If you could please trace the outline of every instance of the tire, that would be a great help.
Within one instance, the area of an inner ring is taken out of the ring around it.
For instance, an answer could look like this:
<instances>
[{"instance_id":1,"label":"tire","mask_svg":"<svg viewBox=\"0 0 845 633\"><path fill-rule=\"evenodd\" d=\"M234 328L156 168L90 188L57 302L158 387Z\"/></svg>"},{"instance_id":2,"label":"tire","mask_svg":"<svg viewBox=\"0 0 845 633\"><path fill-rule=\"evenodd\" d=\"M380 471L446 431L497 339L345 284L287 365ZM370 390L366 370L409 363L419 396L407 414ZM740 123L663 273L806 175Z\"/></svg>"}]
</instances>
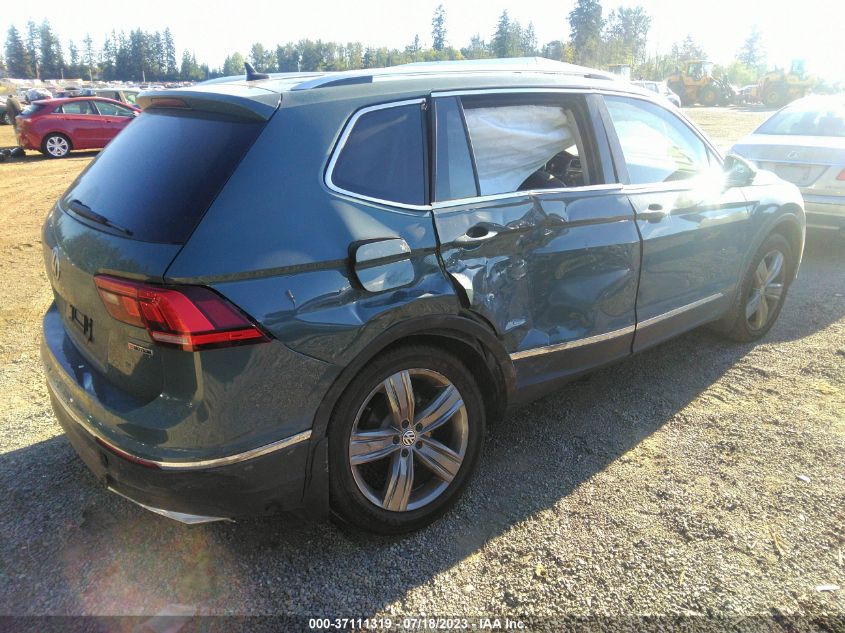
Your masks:
<instances>
[{"instance_id":1,"label":"tire","mask_svg":"<svg viewBox=\"0 0 845 633\"><path fill-rule=\"evenodd\" d=\"M371 362L350 384L338 402L328 427L330 495L333 515L358 528L381 534L399 534L420 529L442 516L460 497L477 465L485 432L485 410L479 389L471 373L456 357L436 347L410 346L392 350ZM442 415L424 416L425 411ZM402 396L411 392L412 398Z\"/></svg>"},{"instance_id":2,"label":"tire","mask_svg":"<svg viewBox=\"0 0 845 633\"><path fill-rule=\"evenodd\" d=\"M4 124L5 125L11 125L12 121L10 116L8 112L4 112L3 116L0 119L0 123Z\"/></svg>"},{"instance_id":3,"label":"tire","mask_svg":"<svg viewBox=\"0 0 845 633\"><path fill-rule=\"evenodd\" d=\"M72 144L69 138L62 134L56 133L51 133L43 139L40 151L49 158L64 158L69 154L72 148Z\"/></svg>"},{"instance_id":4,"label":"tire","mask_svg":"<svg viewBox=\"0 0 845 633\"><path fill-rule=\"evenodd\" d=\"M766 238L756 252L743 276L734 305L726 317L716 325L716 329L732 340L739 342L749 342L757 340L766 335L778 318L795 272L795 261L791 246L784 236L774 232ZM757 299L757 310L749 313ZM762 279L764 269L768 280ZM761 318L761 312L765 312L765 318ZM779 270L777 264L780 258Z\"/></svg>"},{"instance_id":5,"label":"tire","mask_svg":"<svg viewBox=\"0 0 845 633\"><path fill-rule=\"evenodd\" d=\"M714 106L718 104L719 98L719 93L715 88L711 87L705 87L701 92L699 98L701 103L706 106Z\"/></svg>"},{"instance_id":6,"label":"tire","mask_svg":"<svg viewBox=\"0 0 845 633\"><path fill-rule=\"evenodd\" d=\"M776 88L771 88L763 95L763 103L769 107L779 107L785 104L788 100L788 99L784 90Z\"/></svg>"}]
</instances>

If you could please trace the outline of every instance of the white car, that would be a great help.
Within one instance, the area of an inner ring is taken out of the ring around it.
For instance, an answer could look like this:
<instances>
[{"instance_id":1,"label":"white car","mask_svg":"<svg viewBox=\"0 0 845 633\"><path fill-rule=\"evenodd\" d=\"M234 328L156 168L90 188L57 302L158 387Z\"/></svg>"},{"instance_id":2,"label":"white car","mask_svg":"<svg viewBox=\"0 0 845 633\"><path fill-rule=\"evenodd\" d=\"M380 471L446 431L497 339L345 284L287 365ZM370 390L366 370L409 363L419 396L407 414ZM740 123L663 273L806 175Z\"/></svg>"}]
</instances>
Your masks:
<instances>
[{"instance_id":1,"label":"white car","mask_svg":"<svg viewBox=\"0 0 845 633\"><path fill-rule=\"evenodd\" d=\"M742 139L732 147L731 151L757 164L760 168L772 171L782 178L798 185L804 199L808 227L839 231L845 238L845 94L828 96L810 96L797 100L775 113L751 134Z\"/></svg>"}]
</instances>

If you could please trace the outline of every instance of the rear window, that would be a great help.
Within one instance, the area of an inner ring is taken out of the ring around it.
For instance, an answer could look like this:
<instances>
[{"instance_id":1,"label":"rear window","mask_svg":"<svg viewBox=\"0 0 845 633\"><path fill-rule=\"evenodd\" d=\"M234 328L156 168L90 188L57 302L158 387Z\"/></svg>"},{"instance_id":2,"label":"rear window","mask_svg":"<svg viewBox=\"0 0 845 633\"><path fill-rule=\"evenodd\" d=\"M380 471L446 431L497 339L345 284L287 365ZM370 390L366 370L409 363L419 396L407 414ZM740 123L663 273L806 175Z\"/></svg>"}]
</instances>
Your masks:
<instances>
[{"instance_id":1,"label":"rear window","mask_svg":"<svg viewBox=\"0 0 845 633\"><path fill-rule=\"evenodd\" d=\"M46 106L42 104L30 104L23 109L21 113L22 116L27 116L32 115L44 109Z\"/></svg>"},{"instance_id":2,"label":"rear window","mask_svg":"<svg viewBox=\"0 0 845 633\"><path fill-rule=\"evenodd\" d=\"M215 197L262 129L263 123L237 120L209 114L161 110L146 112L128 125L70 187L63 197L63 205L75 199L119 226L131 231L135 240L180 244L185 242Z\"/></svg>"},{"instance_id":3,"label":"rear window","mask_svg":"<svg viewBox=\"0 0 845 633\"><path fill-rule=\"evenodd\" d=\"M348 192L380 200L416 205L425 205L425 154L423 138L424 133L421 104L393 106L365 112L358 118L341 149L331 173L331 183L336 187Z\"/></svg>"},{"instance_id":4,"label":"rear window","mask_svg":"<svg viewBox=\"0 0 845 633\"><path fill-rule=\"evenodd\" d=\"M757 129L755 133L779 135L798 135L836 137L845 137L845 106L817 104L811 107L807 103L805 107L787 108L775 114Z\"/></svg>"}]
</instances>

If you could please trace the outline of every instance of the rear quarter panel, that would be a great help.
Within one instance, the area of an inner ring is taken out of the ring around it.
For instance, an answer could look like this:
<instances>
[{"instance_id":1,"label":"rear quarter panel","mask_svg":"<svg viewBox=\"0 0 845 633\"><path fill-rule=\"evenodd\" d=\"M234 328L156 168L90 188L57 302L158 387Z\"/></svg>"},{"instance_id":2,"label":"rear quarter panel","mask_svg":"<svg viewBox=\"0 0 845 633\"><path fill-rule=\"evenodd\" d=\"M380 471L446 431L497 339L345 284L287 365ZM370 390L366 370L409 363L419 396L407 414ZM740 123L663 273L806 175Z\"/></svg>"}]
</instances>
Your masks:
<instances>
[{"instance_id":1,"label":"rear quarter panel","mask_svg":"<svg viewBox=\"0 0 845 633\"><path fill-rule=\"evenodd\" d=\"M308 95L285 95L282 107L262 133L166 274L168 280L207 283L238 305L293 350L335 364L346 365L375 338L397 322L415 316L458 313L459 303L452 285L442 271L436 254L437 241L430 212L400 210L351 198L328 190L323 181L326 164L346 121L356 109L371 104L371 100L355 99L310 104ZM404 239L410 247L415 279L407 286L369 294L358 283L350 266L350 256L359 242L396 237Z\"/></svg>"}]
</instances>

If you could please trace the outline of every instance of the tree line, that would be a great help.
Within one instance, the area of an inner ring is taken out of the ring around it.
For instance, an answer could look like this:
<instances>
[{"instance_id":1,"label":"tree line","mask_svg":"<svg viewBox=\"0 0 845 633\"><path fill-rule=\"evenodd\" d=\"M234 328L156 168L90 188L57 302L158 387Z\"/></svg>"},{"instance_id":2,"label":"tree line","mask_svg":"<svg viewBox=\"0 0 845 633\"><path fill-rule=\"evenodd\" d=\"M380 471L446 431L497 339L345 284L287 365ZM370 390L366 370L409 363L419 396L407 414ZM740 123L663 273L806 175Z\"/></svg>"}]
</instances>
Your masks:
<instances>
[{"instance_id":1,"label":"tree line","mask_svg":"<svg viewBox=\"0 0 845 633\"><path fill-rule=\"evenodd\" d=\"M503 11L488 39L474 35L465 46L458 48L449 43L445 8L441 4L434 12L430 26L431 44L423 46L419 34L404 48L373 47L357 42L335 42L307 39L266 47L260 42L254 43L246 56L239 52L232 52L218 69L198 62L194 54L186 49L179 58L171 30L148 32L138 28L127 33L111 31L97 47L88 34L79 45L70 39L65 47L47 19L39 25L30 20L22 31L12 25L7 32L4 53L0 58L0 74L18 78L114 80L159 82L200 80L244 73L244 61L250 61L260 72L333 71L392 66L409 62L537 56L595 67L605 67L611 64L629 64L635 77L662 79L688 59L707 57L705 52L691 35L673 45L669 54L648 56L647 41L652 19L643 7L619 7L606 13L598 0L578 0L568 16L569 37L538 44L533 22L522 24ZM754 29L731 65L716 68L734 83L750 83L765 70L765 59L758 30Z\"/></svg>"}]
</instances>

